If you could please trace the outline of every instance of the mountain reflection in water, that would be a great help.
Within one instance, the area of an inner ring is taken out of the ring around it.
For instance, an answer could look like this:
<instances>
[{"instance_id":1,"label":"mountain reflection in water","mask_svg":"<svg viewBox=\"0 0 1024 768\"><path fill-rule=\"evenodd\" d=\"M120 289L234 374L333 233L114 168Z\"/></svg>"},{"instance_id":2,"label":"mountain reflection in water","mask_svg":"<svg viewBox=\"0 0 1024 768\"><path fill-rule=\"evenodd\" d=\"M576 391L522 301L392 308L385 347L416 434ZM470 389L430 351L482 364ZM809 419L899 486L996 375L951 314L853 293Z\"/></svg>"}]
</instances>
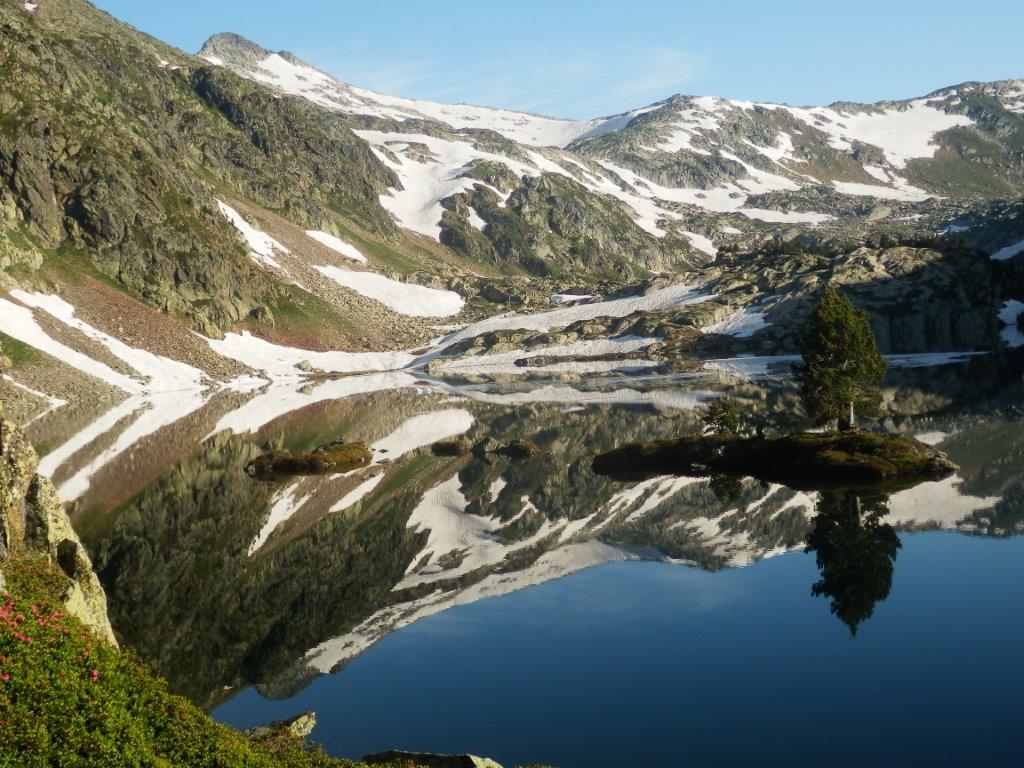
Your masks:
<instances>
[{"instance_id":1,"label":"mountain reflection in water","mask_svg":"<svg viewBox=\"0 0 1024 768\"><path fill-rule=\"evenodd\" d=\"M308 685L326 672L343 670L390 633L431 616L617 561L651 560L715 572L806 549L814 554L819 576L786 583L793 594L820 596L859 641L900 578L896 557L901 535L935 529L998 537L1011 536L1024 528L1024 435L1019 428L1020 375L993 384L968 366L903 371L888 386L889 430L924 435L962 467L957 476L884 495L798 490L745 478L657 477L625 484L592 474L591 457L623 443L693 433L700 429L699 403L728 392L749 421L780 432L797 428L786 380L752 381L722 375L628 379L597 383L540 382L533 386L456 386L412 379L364 392L355 380L213 400L188 418L137 443L95 471L73 510L109 594L113 622L121 637L183 693L210 709L255 685L263 697L299 703ZM259 482L244 475L245 465L270 450L304 453L337 439L364 442L374 456L368 464L345 472ZM516 462L504 456L435 455L429 447L442 440L510 442L519 439L536 442L541 455ZM60 424L49 417L31 426L35 441L61 445ZM257 694L248 690L238 700L240 706ZM811 603L826 616L822 599ZM71 464L60 475L76 476ZM333 395L315 396L325 386Z\"/></svg>"}]
</instances>

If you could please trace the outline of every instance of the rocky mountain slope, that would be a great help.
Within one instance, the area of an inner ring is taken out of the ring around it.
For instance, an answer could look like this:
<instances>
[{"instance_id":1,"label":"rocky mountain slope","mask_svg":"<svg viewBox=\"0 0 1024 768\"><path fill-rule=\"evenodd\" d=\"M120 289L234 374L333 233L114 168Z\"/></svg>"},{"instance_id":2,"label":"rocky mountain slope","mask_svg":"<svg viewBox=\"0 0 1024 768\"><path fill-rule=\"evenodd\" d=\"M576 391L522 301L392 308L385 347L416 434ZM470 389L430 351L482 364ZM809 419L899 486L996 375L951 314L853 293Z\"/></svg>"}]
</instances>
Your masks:
<instances>
[{"instance_id":1,"label":"rocky mountain slope","mask_svg":"<svg viewBox=\"0 0 1024 768\"><path fill-rule=\"evenodd\" d=\"M644 231L660 239L672 234L688 239L694 248L713 255L713 246L742 233L767 231L761 224L855 225L934 209L939 196L961 200L1020 195L1024 181L1024 80L962 84L915 99L866 105L847 103L807 108L680 95L618 116L577 123L464 105L450 107L377 94L340 82L286 52L274 53L228 33L210 38L199 55L252 79L341 112L403 181L380 200L402 225L434 237L453 237L441 216L443 209L461 208L450 199L488 188L502 200L527 179L557 177L580 197L613 197ZM465 218L487 237L493 222L472 198Z\"/></svg>"},{"instance_id":2,"label":"rocky mountain slope","mask_svg":"<svg viewBox=\"0 0 1024 768\"><path fill-rule=\"evenodd\" d=\"M913 101L807 108L679 96L614 117L577 122L467 105L449 106L376 94L338 81L287 53L273 53L237 35L216 35L193 57L126 27L83 0L48 0L31 6L9 0L0 4L4 87L0 179L0 280L6 290L62 296L79 318L101 334L191 366L221 383L252 367L252 349L226 354L173 330L183 323L210 339L247 331L275 344L317 352L410 349L436 336L440 317L469 320L566 296L615 295L657 273L692 286L732 286L725 300L677 320L689 328L734 326L730 311L759 312L749 300L781 291L806 293L829 275L826 262L814 284L762 276L753 285L751 271L795 253L846 254L883 247L933 245L940 254L964 247L1008 265L978 279L1003 288L969 287L965 301L984 318L972 333L915 333L897 352L991 344L1014 320L1019 283L1016 250L1024 234L1014 196L1021 192L1022 81L961 85ZM47 331L54 315L9 293L1 332L43 353L32 323ZM61 337L60 342L95 360L96 348ZM136 335L124 330L127 315L146 318ZM787 346L787 340L766 338L762 347ZM912 285L912 269L897 279Z\"/></svg>"}]
</instances>

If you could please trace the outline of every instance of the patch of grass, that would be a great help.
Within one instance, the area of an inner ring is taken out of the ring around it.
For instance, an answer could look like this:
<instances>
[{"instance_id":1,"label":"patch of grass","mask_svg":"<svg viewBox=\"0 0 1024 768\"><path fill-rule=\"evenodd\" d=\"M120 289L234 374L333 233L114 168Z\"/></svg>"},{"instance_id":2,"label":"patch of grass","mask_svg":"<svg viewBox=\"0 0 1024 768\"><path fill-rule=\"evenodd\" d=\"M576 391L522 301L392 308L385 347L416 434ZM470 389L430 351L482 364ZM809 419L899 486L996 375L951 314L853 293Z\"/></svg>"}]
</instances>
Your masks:
<instances>
[{"instance_id":1,"label":"patch of grass","mask_svg":"<svg viewBox=\"0 0 1024 768\"><path fill-rule=\"evenodd\" d=\"M359 763L330 757L279 730L257 740L216 722L185 699L168 693L164 680L154 677L138 658L104 643L63 609L60 597L68 581L43 559L18 554L4 569L10 594L0 598L0 731L3 735L0 765L6 768L37 766L152 766L210 768L358 768Z\"/></svg>"},{"instance_id":2,"label":"patch of grass","mask_svg":"<svg viewBox=\"0 0 1024 768\"><path fill-rule=\"evenodd\" d=\"M98 269L85 251L76 249L65 244L44 255L44 264L51 274L72 285L81 284L83 277L89 276L98 280L124 294L124 287L115 280Z\"/></svg>"},{"instance_id":3,"label":"patch of grass","mask_svg":"<svg viewBox=\"0 0 1024 768\"><path fill-rule=\"evenodd\" d=\"M383 242L366 238L347 226L342 222L335 219L335 224L341 233L342 238L348 241L363 253L395 269L405 273L415 271L421 268L414 260Z\"/></svg>"},{"instance_id":4,"label":"patch of grass","mask_svg":"<svg viewBox=\"0 0 1024 768\"><path fill-rule=\"evenodd\" d=\"M29 249L33 246L24 233L17 229L11 229L7 230L6 235L7 240L16 248L23 250Z\"/></svg>"},{"instance_id":5,"label":"patch of grass","mask_svg":"<svg viewBox=\"0 0 1024 768\"><path fill-rule=\"evenodd\" d=\"M286 332L305 334L312 334L320 338L329 338L332 332L336 333L339 329L351 336L359 336L364 335L361 327L351 319L342 315L326 301L291 284L282 286L282 295L270 306L277 324Z\"/></svg>"},{"instance_id":6,"label":"patch of grass","mask_svg":"<svg viewBox=\"0 0 1024 768\"><path fill-rule=\"evenodd\" d=\"M9 358L14 366L37 363L43 359L41 354L32 347L1 332L0 333L0 354Z\"/></svg>"}]
</instances>

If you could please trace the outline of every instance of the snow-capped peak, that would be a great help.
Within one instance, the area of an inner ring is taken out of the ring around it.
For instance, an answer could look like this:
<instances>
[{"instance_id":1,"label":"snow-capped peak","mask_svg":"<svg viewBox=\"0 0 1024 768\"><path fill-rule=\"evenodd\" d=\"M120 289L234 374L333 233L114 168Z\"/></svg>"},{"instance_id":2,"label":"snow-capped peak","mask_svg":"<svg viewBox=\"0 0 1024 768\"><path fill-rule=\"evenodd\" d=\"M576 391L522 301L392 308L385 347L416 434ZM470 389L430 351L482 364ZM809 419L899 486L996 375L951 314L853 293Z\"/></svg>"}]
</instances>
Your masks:
<instances>
[{"instance_id":1,"label":"snow-capped peak","mask_svg":"<svg viewBox=\"0 0 1024 768\"><path fill-rule=\"evenodd\" d=\"M323 106L345 112L399 121L428 119L443 123L455 130L477 129L493 131L515 142L534 147L563 146L601 126L606 120L577 121L544 116L511 110L460 104L446 104L391 96L353 86L315 68L287 52L273 53L238 35L220 34L207 41L199 55L214 64L242 70L252 78L290 94L300 95Z\"/></svg>"}]
</instances>

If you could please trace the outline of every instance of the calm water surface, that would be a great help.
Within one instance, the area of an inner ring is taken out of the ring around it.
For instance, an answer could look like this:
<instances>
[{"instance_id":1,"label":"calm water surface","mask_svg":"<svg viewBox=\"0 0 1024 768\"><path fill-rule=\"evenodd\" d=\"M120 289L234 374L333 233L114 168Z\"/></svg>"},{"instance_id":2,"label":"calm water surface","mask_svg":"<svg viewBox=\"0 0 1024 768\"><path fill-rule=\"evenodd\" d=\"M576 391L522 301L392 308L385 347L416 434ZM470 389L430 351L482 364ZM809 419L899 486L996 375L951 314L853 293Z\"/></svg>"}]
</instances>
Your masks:
<instances>
[{"instance_id":1,"label":"calm water surface","mask_svg":"<svg viewBox=\"0 0 1024 768\"><path fill-rule=\"evenodd\" d=\"M250 689L215 711L216 718L243 727L313 708L322 720L313 737L338 754L359 755L391 747L440 752L470 750L512 765L544 761L565 768L640 765L1020 765L1018 727L1024 696L1024 540L987 539L942 533L903 535L892 591L854 638L809 591L818 574L813 555L794 552L744 568L715 573L660 563L615 563L501 597L451 609L390 634L339 674L322 677L289 701L269 701Z\"/></svg>"},{"instance_id":2,"label":"calm water surface","mask_svg":"<svg viewBox=\"0 0 1024 768\"><path fill-rule=\"evenodd\" d=\"M736 399L746 419L778 432L795 429L791 383L784 376L750 380L750 371L686 376L454 385L404 374L273 385L252 393L219 392L167 426L96 404L94 412L58 412L34 422L27 433L45 455L108 592L112 620L119 635L179 691L226 723L246 727L314 709L320 723L312 736L334 754L356 757L387 749L482 754L512 766L537 763L573 768L637 766L1016 765L1024 683L1024 440L1020 369L1005 372L980 357L965 363L892 372L886 391L891 415L880 428L917 435L941 447L962 469L953 477L896 492L801 492L751 479L665 478L627 484L594 475L591 458L624 442L693 433L701 428L701 404L726 394ZM259 483L242 469L267 450L307 451L340 437L372 446L374 463L346 473ZM433 455L430 444L460 436L472 443L528 439L540 446L540 459Z\"/></svg>"}]
</instances>

